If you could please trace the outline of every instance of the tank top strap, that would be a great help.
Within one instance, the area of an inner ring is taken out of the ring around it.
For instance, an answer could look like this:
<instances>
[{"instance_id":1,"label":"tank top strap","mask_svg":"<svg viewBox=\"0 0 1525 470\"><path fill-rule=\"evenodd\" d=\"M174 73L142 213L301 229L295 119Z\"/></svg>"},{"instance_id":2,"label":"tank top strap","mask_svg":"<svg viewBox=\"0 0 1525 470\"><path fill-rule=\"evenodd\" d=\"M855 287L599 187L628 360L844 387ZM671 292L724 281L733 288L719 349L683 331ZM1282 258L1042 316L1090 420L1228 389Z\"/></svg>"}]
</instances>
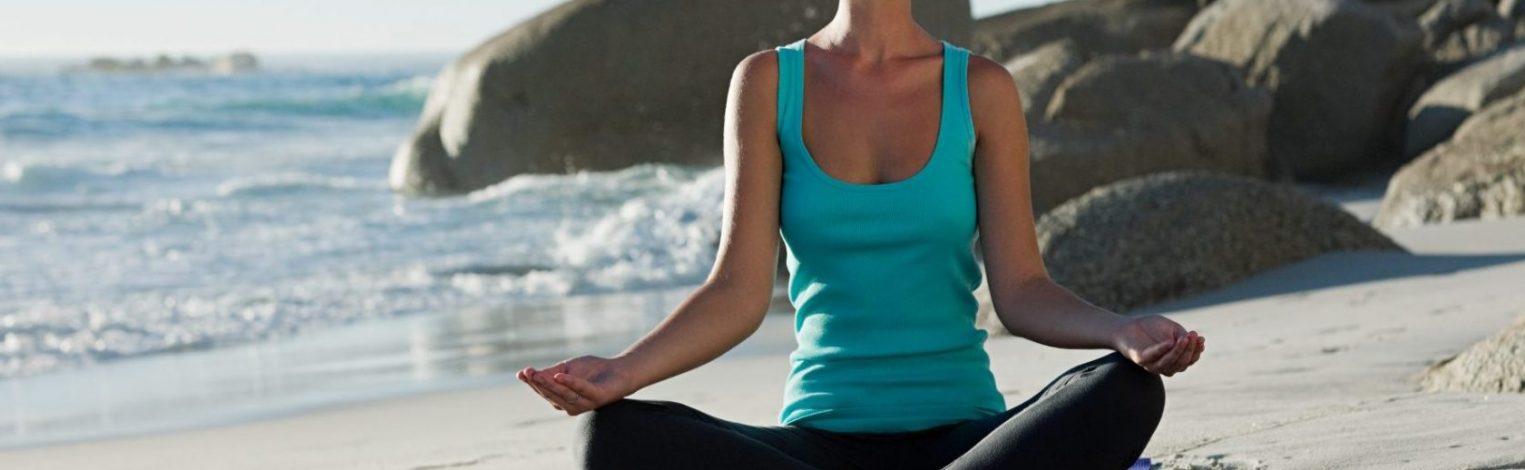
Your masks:
<instances>
[{"instance_id":1,"label":"tank top strap","mask_svg":"<svg viewBox=\"0 0 1525 470\"><path fill-rule=\"evenodd\" d=\"M777 124L779 138L793 138L791 131L800 129L803 88L803 50L805 37L794 42L776 47L779 74L777 96Z\"/></svg>"},{"instance_id":2,"label":"tank top strap","mask_svg":"<svg viewBox=\"0 0 1525 470\"><path fill-rule=\"evenodd\" d=\"M943 86L939 135L961 138L963 145L958 153L969 156L976 144L967 78L968 63L971 52L967 49L951 44L945 40L940 40L944 48L944 57L942 74ZM803 147L800 135L803 101L805 37L793 42L775 47L779 71L776 110L777 136L787 142L798 142ZM928 164L935 164L938 159L935 155Z\"/></svg>"},{"instance_id":3,"label":"tank top strap","mask_svg":"<svg viewBox=\"0 0 1525 470\"><path fill-rule=\"evenodd\" d=\"M975 136L969 95L967 74L970 51L942 40L946 51L944 63L943 80L944 119L942 124L950 130L957 130L956 134L964 138L968 150L972 152L975 144Z\"/></svg>"}]
</instances>

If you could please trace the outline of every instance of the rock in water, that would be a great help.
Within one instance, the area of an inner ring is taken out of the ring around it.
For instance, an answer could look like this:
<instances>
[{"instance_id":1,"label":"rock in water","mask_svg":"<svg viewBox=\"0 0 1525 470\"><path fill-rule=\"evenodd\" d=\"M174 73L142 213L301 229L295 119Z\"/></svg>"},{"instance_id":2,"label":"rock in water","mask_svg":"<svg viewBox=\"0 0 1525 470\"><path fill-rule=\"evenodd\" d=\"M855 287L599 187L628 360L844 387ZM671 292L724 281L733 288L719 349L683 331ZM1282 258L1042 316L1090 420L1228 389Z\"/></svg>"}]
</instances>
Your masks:
<instances>
[{"instance_id":1,"label":"rock in water","mask_svg":"<svg viewBox=\"0 0 1525 470\"><path fill-rule=\"evenodd\" d=\"M1454 130L1475 112L1500 99L1511 95L1525 87L1525 43L1500 52L1486 59L1469 66L1442 80L1426 91L1410 109L1406 135L1405 151L1408 156L1419 155L1451 137Z\"/></svg>"},{"instance_id":2,"label":"rock in water","mask_svg":"<svg viewBox=\"0 0 1525 470\"><path fill-rule=\"evenodd\" d=\"M1031 124L1032 190L1035 211L1039 214L1095 187L1131 177L1169 170L1205 170L1259 177L1268 176L1270 166L1266 142L1267 122L1272 112L1271 97L1265 90L1248 86L1232 66L1216 61L1178 53L1155 51L1133 56L1112 55L1096 58L1071 74L1059 87L1045 113L1044 122Z\"/></svg>"},{"instance_id":3,"label":"rock in water","mask_svg":"<svg viewBox=\"0 0 1525 470\"><path fill-rule=\"evenodd\" d=\"M1495 103L1465 121L1452 138L1401 168L1391 179L1382 203L1373 223L1382 227L1404 227L1474 218L1490 219L1525 214L1525 89L1513 96Z\"/></svg>"},{"instance_id":4,"label":"rock in water","mask_svg":"<svg viewBox=\"0 0 1525 470\"><path fill-rule=\"evenodd\" d=\"M745 55L802 38L827 23L836 10L836 0L572 0L513 27L462 56L439 73L412 138L398 149L391 166L390 184L403 193L446 194L480 189L518 174L617 169L644 162L720 165L724 106L732 70ZM968 0L914 1L916 18L930 33L956 44L967 43L972 25Z\"/></svg>"},{"instance_id":5,"label":"rock in water","mask_svg":"<svg viewBox=\"0 0 1525 470\"><path fill-rule=\"evenodd\" d=\"M977 53L1004 62L1056 40L1067 39L1074 41L1080 50L1088 54L1133 53L1145 50L1168 48L1198 10L1198 0L1068 0L1030 8L1024 8L980 19L975 23L971 49Z\"/></svg>"},{"instance_id":6,"label":"rock in water","mask_svg":"<svg viewBox=\"0 0 1525 470\"><path fill-rule=\"evenodd\" d=\"M1310 179L1336 178L1369 162L1376 161L1396 146L1396 123L1412 78L1422 62L1421 33L1412 19L1402 18L1358 0L1218 0L1197 15L1175 43L1175 49L1233 63L1243 69L1250 84L1272 89L1275 103L1270 122L1269 143L1272 155L1289 163L1296 175Z\"/></svg>"},{"instance_id":7,"label":"rock in water","mask_svg":"<svg viewBox=\"0 0 1525 470\"><path fill-rule=\"evenodd\" d=\"M1459 354L1431 366L1421 374L1420 381L1423 387L1430 391L1453 391L1495 393L1525 393L1525 317L1521 317L1515 323Z\"/></svg>"},{"instance_id":8,"label":"rock in water","mask_svg":"<svg viewBox=\"0 0 1525 470\"><path fill-rule=\"evenodd\" d=\"M1051 275L1056 281L1097 305L1121 312L1218 288L1278 266L1329 252L1351 250L1403 250L1392 240L1342 209L1292 187L1239 176L1192 172L1169 172L1134 178L1096 189L1045 214L1037 223L1040 248Z\"/></svg>"}]
</instances>

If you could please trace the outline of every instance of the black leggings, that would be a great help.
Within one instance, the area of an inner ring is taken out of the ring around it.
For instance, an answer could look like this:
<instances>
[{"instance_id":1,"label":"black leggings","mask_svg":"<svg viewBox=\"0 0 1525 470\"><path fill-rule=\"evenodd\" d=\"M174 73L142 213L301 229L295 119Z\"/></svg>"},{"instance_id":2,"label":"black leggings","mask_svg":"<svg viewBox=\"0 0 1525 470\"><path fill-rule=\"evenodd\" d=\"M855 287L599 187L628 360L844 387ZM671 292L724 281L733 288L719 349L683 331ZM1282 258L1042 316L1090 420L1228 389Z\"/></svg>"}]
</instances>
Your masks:
<instances>
[{"instance_id":1,"label":"black leggings","mask_svg":"<svg viewBox=\"0 0 1525 470\"><path fill-rule=\"evenodd\" d=\"M1161 419L1165 400L1162 378L1114 352L1067 370L1025 402L996 415L916 431L888 433L842 433L794 425L758 426L721 419L674 401L624 398L579 415L571 448L575 464L587 469L679 469L702 468L749 469L971 469L1004 468L1127 469L1141 455Z\"/></svg>"}]
</instances>

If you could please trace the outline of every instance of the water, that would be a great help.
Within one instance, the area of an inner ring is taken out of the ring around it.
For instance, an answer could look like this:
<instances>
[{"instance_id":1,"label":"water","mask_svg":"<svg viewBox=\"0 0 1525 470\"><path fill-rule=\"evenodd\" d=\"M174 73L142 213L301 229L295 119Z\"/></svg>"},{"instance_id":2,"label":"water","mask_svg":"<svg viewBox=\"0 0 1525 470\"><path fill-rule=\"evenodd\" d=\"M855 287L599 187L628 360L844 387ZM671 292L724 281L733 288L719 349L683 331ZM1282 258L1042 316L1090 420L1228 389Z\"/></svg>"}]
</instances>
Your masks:
<instances>
[{"instance_id":1,"label":"water","mask_svg":"<svg viewBox=\"0 0 1525 470\"><path fill-rule=\"evenodd\" d=\"M170 383L194 382L212 395L276 389L279 401L249 399L259 413L352 395L334 379L279 379L279 383L321 386L270 387L271 374L307 374L325 362L299 360L300 367L266 367L289 356L328 358L340 370L368 370L365 379L414 384L384 388L384 393L443 386L449 381L393 367L407 355L396 349L420 336L441 338L427 351L456 351L498 344L489 357L532 350L511 327L541 321L552 338L604 338L611 346L652 324L677 302L672 290L702 282L713 264L723 192L721 168L645 164L616 172L521 176L457 199L406 199L388 192L385 181L391 155L412 129L434 74L449 57L279 57L263 72L238 76L180 75L141 76L60 74L51 66L0 67L0 419L0 447L121 427L121 423L143 423L185 393L160 391ZM646 306L633 312L547 321L533 312L565 309L574 299L615 298L645 294ZM491 319L481 344L444 339L463 318ZM481 376L462 367L434 365L452 378ZM158 422L166 427L205 419L183 414Z\"/></svg>"}]
</instances>

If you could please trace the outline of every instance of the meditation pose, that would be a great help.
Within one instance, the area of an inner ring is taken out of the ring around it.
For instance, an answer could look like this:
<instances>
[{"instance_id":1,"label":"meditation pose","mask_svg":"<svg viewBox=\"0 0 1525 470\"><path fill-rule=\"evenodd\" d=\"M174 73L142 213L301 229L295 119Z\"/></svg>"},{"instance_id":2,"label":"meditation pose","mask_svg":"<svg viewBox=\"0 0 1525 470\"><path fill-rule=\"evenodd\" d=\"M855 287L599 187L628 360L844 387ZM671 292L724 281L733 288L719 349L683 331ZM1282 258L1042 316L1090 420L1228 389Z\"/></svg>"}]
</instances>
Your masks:
<instances>
[{"instance_id":1,"label":"meditation pose","mask_svg":"<svg viewBox=\"0 0 1525 470\"><path fill-rule=\"evenodd\" d=\"M525 367L517 376L558 410L578 419L570 447L576 464L589 469L699 468L732 469L1011 469L1126 469L1139 458L1161 419L1166 399L1161 377L1183 372L1200 358L1206 339L1161 315L1123 315L1095 306L1050 279L1039 252L1029 188L1028 137L1018 90L1009 72L998 63L928 34L912 17L912 0L842 0L831 22L809 36L748 55L734 69L724 119L725 204L717 259L706 281L649 333L616 356L577 356L544 368ZM758 330L770 303L781 241L785 250L797 348L792 352L777 426L730 421L677 401L627 398L635 391L708 363ZM1055 348L1109 350L1064 372L1021 404L1008 407L996 384L984 344L988 333L975 324L982 267L973 250L977 238L996 316L1016 336Z\"/></svg>"}]
</instances>

